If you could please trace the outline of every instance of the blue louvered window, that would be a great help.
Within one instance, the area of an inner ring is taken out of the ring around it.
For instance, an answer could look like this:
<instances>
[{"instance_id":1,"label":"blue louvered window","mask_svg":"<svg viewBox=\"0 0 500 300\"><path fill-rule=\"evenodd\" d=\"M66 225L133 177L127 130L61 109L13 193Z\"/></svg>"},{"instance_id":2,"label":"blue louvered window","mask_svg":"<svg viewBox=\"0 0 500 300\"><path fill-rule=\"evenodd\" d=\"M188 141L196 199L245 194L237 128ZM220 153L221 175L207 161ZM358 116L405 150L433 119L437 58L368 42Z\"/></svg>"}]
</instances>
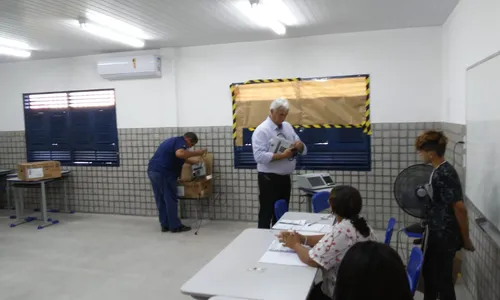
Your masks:
<instances>
[{"instance_id":1,"label":"blue louvered window","mask_svg":"<svg viewBox=\"0 0 500 300\"><path fill-rule=\"evenodd\" d=\"M74 91L61 92L28 94L23 94L24 108L26 144L27 158L29 162L51 160L60 161L62 165L69 166L81 165L92 166L120 166L115 100L115 92L113 88L104 90Z\"/></svg>"},{"instance_id":2,"label":"blue louvered window","mask_svg":"<svg viewBox=\"0 0 500 300\"><path fill-rule=\"evenodd\" d=\"M338 170L361 171L371 171L371 136L363 132L363 128L300 128L295 130L308 149L308 154L304 156L297 156L297 170ZM234 153L234 163L236 168L243 169L256 169L256 164L253 158L251 140L252 132L244 128L243 133L243 146L235 146Z\"/></svg>"}]
</instances>

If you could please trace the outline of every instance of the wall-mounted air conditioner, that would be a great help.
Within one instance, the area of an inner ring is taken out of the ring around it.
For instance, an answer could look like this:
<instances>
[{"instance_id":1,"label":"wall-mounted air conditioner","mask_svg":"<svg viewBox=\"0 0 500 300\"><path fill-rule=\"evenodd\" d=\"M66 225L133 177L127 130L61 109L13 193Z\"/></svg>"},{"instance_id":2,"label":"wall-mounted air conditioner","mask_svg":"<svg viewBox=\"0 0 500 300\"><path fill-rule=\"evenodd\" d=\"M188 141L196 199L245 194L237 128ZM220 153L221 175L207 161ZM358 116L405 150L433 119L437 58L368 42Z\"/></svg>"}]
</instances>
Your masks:
<instances>
[{"instance_id":1,"label":"wall-mounted air conditioner","mask_svg":"<svg viewBox=\"0 0 500 300\"><path fill-rule=\"evenodd\" d=\"M154 55L140 55L138 56L133 56L114 58L109 58L99 61L97 65L97 71L104 79L113 80L139 79L148 78L161 78L161 57Z\"/></svg>"}]
</instances>

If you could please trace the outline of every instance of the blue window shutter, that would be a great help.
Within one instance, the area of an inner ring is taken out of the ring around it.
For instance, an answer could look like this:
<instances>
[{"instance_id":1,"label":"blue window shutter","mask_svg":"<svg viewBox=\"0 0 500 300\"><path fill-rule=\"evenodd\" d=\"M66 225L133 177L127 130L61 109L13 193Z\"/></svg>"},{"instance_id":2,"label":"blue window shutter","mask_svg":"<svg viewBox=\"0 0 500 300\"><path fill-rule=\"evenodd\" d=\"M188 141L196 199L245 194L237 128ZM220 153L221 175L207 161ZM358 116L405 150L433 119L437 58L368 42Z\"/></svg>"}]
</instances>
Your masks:
<instances>
[{"instance_id":1,"label":"blue window shutter","mask_svg":"<svg viewBox=\"0 0 500 300\"><path fill-rule=\"evenodd\" d=\"M253 131L249 131L248 129L243 129L243 146L234 146L234 160L235 168L240 169L256 169L256 163L254 159L252 147L252 137Z\"/></svg>"},{"instance_id":2,"label":"blue window shutter","mask_svg":"<svg viewBox=\"0 0 500 300\"><path fill-rule=\"evenodd\" d=\"M119 158L118 135L116 123L115 94L113 89L103 90L61 92L34 94L23 94L25 118L26 147L28 161L57 160L63 165L96 165L119 166Z\"/></svg>"},{"instance_id":3,"label":"blue window shutter","mask_svg":"<svg viewBox=\"0 0 500 300\"><path fill-rule=\"evenodd\" d=\"M363 132L363 128L313 128L307 129L301 128L296 130L297 133L308 149L307 155L297 157L297 169L306 170L336 170L367 171L371 170L371 137ZM251 137L253 133L244 128L243 135L243 146L238 147L234 147L234 156L235 168L240 169L256 169L256 164L253 158L251 143Z\"/></svg>"},{"instance_id":4,"label":"blue window shutter","mask_svg":"<svg viewBox=\"0 0 500 300\"><path fill-rule=\"evenodd\" d=\"M370 136L364 133L362 128L323 128L319 129L299 129L297 132L301 139L308 147L308 151L307 155L298 157L297 165L297 169L312 170L338 170L367 171L371 170L371 143Z\"/></svg>"},{"instance_id":5,"label":"blue window shutter","mask_svg":"<svg viewBox=\"0 0 500 300\"><path fill-rule=\"evenodd\" d=\"M68 141L68 122L66 110L25 110L25 120L26 130L25 130L27 150L27 160L31 162L36 161L57 160L64 164L71 161L70 148Z\"/></svg>"},{"instance_id":6,"label":"blue window shutter","mask_svg":"<svg viewBox=\"0 0 500 300\"><path fill-rule=\"evenodd\" d=\"M73 157L75 164L84 165L106 165L119 166L117 129L116 126L116 113L114 108L81 108L71 110L70 114L72 139Z\"/></svg>"}]
</instances>

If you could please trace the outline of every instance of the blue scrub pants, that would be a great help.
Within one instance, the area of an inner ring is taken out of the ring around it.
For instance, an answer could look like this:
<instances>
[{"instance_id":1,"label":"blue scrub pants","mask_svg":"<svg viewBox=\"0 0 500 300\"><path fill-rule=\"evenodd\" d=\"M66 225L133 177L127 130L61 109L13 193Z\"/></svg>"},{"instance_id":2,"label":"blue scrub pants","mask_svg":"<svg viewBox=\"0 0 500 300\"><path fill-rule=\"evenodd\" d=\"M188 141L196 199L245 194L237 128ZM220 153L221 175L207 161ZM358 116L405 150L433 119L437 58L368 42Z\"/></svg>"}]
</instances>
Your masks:
<instances>
[{"instance_id":1,"label":"blue scrub pants","mask_svg":"<svg viewBox=\"0 0 500 300\"><path fill-rule=\"evenodd\" d=\"M181 222L178 216L178 207L177 186L177 178L174 174L166 173L167 174L153 171L148 171L148 175L151 182L159 215L159 221L161 225L170 229L174 229L181 226Z\"/></svg>"}]
</instances>

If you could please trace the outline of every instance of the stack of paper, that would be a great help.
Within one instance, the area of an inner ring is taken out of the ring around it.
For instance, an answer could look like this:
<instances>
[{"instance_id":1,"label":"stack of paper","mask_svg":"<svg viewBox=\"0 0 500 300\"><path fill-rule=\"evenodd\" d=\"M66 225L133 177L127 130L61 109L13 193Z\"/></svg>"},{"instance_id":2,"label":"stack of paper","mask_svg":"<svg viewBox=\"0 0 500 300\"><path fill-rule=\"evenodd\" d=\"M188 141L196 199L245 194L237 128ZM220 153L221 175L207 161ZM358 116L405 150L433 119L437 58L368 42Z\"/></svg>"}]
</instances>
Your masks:
<instances>
[{"instance_id":1,"label":"stack of paper","mask_svg":"<svg viewBox=\"0 0 500 300\"><path fill-rule=\"evenodd\" d=\"M284 230L295 230L295 227L300 226L302 226L306 224L306 220L279 220L273 227L273 229Z\"/></svg>"},{"instance_id":2,"label":"stack of paper","mask_svg":"<svg viewBox=\"0 0 500 300\"><path fill-rule=\"evenodd\" d=\"M279 241L273 239L273 241L268 249L264 254L259 261L260 263L279 264L283 265L300 266L308 266L302 262L299 258L297 254L291 249L282 245Z\"/></svg>"}]
</instances>

